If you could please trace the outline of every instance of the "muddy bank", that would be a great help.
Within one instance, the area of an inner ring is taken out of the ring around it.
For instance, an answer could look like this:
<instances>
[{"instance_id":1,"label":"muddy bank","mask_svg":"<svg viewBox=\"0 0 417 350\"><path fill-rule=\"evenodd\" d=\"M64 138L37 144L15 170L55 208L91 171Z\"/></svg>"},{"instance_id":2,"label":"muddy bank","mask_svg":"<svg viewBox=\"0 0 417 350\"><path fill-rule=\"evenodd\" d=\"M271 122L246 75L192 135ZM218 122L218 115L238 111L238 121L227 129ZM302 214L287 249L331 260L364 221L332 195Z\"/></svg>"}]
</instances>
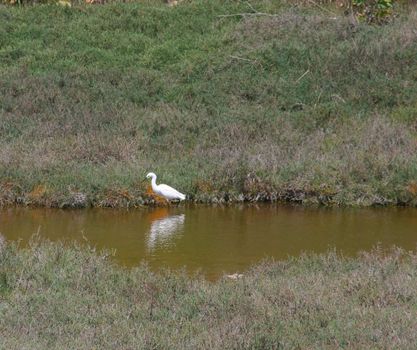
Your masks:
<instances>
[{"instance_id":1,"label":"muddy bank","mask_svg":"<svg viewBox=\"0 0 417 350\"><path fill-rule=\"evenodd\" d=\"M201 204L219 204L276 202L291 203L309 206L355 206L359 207L380 206L402 206L417 207L417 197L411 191L405 191L394 198L388 198L372 194L353 195L350 193L310 190L290 188L284 188L277 190L250 192L230 192L226 191L206 193L197 193L187 194L186 202ZM0 207L17 205L38 207L55 208L132 208L146 206L161 206L166 205L165 201L148 192L139 191L119 190L109 190L104 193L88 194L77 191L68 191L64 193L52 193L42 192L36 193L36 189L30 192L25 192L18 186L4 186L0 187Z\"/></svg>"}]
</instances>

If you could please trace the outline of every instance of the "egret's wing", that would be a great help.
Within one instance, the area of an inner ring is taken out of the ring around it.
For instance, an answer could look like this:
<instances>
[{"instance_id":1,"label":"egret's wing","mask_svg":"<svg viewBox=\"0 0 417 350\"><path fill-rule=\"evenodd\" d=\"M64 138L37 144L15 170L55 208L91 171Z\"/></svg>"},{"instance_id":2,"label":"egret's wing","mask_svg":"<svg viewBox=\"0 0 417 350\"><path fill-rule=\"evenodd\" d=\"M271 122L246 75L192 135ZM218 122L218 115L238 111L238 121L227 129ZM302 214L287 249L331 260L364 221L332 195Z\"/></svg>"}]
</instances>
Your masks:
<instances>
[{"instance_id":1,"label":"egret's wing","mask_svg":"<svg viewBox=\"0 0 417 350\"><path fill-rule=\"evenodd\" d=\"M162 195L169 197L181 199L185 199L185 195L173 188L172 187L165 184L161 184L158 186L158 190L162 193Z\"/></svg>"}]
</instances>

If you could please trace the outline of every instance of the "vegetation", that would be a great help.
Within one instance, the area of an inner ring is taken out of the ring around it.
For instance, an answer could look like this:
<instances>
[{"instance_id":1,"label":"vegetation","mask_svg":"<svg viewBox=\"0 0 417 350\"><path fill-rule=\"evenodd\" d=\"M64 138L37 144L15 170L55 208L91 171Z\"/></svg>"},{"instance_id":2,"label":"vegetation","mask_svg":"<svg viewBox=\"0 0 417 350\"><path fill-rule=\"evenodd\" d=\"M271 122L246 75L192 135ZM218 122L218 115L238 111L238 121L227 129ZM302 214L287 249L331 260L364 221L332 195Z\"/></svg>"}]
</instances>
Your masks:
<instances>
[{"instance_id":1,"label":"vegetation","mask_svg":"<svg viewBox=\"0 0 417 350\"><path fill-rule=\"evenodd\" d=\"M392 19L395 14L393 10L394 4L394 0L352 0L352 5L353 11L359 18L364 19L369 23L374 23L381 24L388 21Z\"/></svg>"},{"instance_id":2,"label":"vegetation","mask_svg":"<svg viewBox=\"0 0 417 350\"><path fill-rule=\"evenodd\" d=\"M378 250L355 259L342 258L334 253L304 256L283 262L266 262L254 268L238 280L222 279L214 283L207 282L201 276L187 277L185 273L154 273L144 266L130 270L112 264L105 255L74 245L67 247L59 243L38 242L25 249L18 249L16 244L3 244L0 254L0 347L4 349L90 349L94 348L141 349L270 349L380 348L411 349L417 346L417 255L396 250L387 255Z\"/></svg>"},{"instance_id":3,"label":"vegetation","mask_svg":"<svg viewBox=\"0 0 417 350\"><path fill-rule=\"evenodd\" d=\"M67 207L102 206L132 206L149 202L143 177L148 171L156 172L162 181L172 185L199 201L254 200L291 200L309 203L369 205L376 204L417 205L417 74L414 63L417 56L417 10L410 5L406 11L398 7L396 19L383 26L374 26L346 15L336 5L297 1L244 1L196 0L169 7L163 2L110 3L102 6L74 5L70 7L50 5L26 7L0 5L0 202Z\"/></svg>"}]
</instances>

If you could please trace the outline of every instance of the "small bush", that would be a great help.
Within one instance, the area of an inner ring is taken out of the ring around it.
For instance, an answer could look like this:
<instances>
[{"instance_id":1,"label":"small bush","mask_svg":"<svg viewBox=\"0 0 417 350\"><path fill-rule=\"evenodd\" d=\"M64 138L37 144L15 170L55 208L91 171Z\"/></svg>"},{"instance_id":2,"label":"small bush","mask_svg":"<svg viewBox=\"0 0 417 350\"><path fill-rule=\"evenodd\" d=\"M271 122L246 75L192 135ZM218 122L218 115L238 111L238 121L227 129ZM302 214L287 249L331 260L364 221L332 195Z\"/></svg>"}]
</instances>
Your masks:
<instances>
[{"instance_id":1,"label":"small bush","mask_svg":"<svg viewBox=\"0 0 417 350\"><path fill-rule=\"evenodd\" d=\"M394 4L395 0L352 0L352 7L356 16L370 24L383 24L389 22L395 15L394 8Z\"/></svg>"}]
</instances>

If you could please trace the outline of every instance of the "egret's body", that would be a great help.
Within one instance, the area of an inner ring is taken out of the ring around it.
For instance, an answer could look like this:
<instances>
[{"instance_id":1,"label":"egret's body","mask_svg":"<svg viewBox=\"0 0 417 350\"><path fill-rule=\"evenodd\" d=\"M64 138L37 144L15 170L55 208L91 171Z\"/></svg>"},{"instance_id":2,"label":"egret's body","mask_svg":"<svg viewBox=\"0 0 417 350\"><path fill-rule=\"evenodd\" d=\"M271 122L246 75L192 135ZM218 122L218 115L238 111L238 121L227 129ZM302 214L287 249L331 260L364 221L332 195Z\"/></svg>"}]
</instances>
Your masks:
<instances>
[{"instance_id":1,"label":"egret's body","mask_svg":"<svg viewBox=\"0 0 417 350\"><path fill-rule=\"evenodd\" d=\"M163 197L169 201L172 200L185 200L186 196L175 189L167 185L163 184L158 185L156 184L156 180L157 176L153 173L148 173L146 177L148 178L152 178L152 179L151 183L153 192L158 195L162 197Z\"/></svg>"}]
</instances>

